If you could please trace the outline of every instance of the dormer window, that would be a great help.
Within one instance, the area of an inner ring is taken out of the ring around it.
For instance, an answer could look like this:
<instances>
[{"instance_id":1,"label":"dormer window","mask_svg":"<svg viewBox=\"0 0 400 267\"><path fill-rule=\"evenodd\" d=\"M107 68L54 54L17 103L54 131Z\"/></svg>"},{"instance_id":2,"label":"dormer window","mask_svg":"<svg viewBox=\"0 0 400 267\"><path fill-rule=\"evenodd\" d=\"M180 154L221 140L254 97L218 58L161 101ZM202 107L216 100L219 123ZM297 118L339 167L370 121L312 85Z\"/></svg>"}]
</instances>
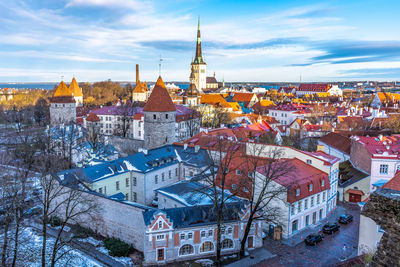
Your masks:
<instances>
[{"instance_id":1,"label":"dormer window","mask_svg":"<svg viewBox=\"0 0 400 267\"><path fill-rule=\"evenodd\" d=\"M300 194L300 188L297 188L296 191L296 196L299 196Z\"/></svg>"},{"instance_id":2,"label":"dormer window","mask_svg":"<svg viewBox=\"0 0 400 267\"><path fill-rule=\"evenodd\" d=\"M313 189L313 184L310 184L309 187L309 188L310 193Z\"/></svg>"},{"instance_id":3,"label":"dormer window","mask_svg":"<svg viewBox=\"0 0 400 267\"><path fill-rule=\"evenodd\" d=\"M324 187L325 185L325 180L322 180L321 182L321 186Z\"/></svg>"},{"instance_id":4,"label":"dormer window","mask_svg":"<svg viewBox=\"0 0 400 267\"><path fill-rule=\"evenodd\" d=\"M311 159L307 159L306 162L308 164L312 164L312 160Z\"/></svg>"},{"instance_id":5,"label":"dormer window","mask_svg":"<svg viewBox=\"0 0 400 267\"><path fill-rule=\"evenodd\" d=\"M240 175L241 173L241 172L238 168L236 171L236 175Z\"/></svg>"}]
</instances>

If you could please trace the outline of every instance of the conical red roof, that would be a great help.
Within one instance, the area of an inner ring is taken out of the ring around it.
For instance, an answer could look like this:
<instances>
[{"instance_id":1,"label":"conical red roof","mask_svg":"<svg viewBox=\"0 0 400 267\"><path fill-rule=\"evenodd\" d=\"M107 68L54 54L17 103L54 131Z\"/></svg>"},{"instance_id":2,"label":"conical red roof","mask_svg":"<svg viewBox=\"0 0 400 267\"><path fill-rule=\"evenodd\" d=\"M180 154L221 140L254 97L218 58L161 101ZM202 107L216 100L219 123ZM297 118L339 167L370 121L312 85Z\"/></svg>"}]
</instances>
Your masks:
<instances>
[{"instance_id":1,"label":"conical red roof","mask_svg":"<svg viewBox=\"0 0 400 267\"><path fill-rule=\"evenodd\" d=\"M176 111L176 109L161 77L159 77L155 85L143 110L145 111L152 112L165 112Z\"/></svg>"}]
</instances>

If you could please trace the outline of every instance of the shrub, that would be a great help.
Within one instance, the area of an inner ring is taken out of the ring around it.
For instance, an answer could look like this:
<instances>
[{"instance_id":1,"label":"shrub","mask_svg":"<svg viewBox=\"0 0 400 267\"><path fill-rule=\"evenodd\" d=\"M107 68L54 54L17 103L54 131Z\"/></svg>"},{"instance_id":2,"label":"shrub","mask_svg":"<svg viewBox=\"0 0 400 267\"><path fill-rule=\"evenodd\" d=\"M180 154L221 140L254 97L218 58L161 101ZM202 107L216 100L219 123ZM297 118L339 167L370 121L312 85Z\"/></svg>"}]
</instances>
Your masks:
<instances>
[{"instance_id":1,"label":"shrub","mask_svg":"<svg viewBox=\"0 0 400 267\"><path fill-rule=\"evenodd\" d=\"M49 221L49 222L52 227L56 227L61 225L62 224L62 220L58 217L56 216L52 216Z\"/></svg>"},{"instance_id":2,"label":"shrub","mask_svg":"<svg viewBox=\"0 0 400 267\"><path fill-rule=\"evenodd\" d=\"M90 236L94 235L94 233L91 229L87 228L84 227L78 224L76 224L72 226L72 229L75 235L75 237L82 238L86 238Z\"/></svg>"},{"instance_id":3,"label":"shrub","mask_svg":"<svg viewBox=\"0 0 400 267\"><path fill-rule=\"evenodd\" d=\"M128 244L124 242L119 239L115 238L106 238L104 241L103 240L105 248L109 251L109 255L117 257L128 257L131 250L131 246Z\"/></svg>"}]
</instances>

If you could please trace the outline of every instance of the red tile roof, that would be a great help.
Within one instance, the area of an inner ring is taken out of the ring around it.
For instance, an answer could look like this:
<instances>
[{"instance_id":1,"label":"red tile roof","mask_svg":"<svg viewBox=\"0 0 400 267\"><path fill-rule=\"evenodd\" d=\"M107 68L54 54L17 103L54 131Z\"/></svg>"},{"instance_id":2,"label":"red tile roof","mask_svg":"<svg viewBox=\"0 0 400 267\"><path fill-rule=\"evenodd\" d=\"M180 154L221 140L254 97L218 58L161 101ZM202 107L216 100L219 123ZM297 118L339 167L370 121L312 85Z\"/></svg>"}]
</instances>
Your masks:
<instances>
[{"instance_id":1,"label":"red tile roof","mask_svg":"<svg viewBox=\"0 0 400 267\"><path fill-rule=\"evenodd\" d=\"M368 152L375 158L382 158L389 157L393 159L400 159L400 135L394 135L390 136L383 136L381 140L379 137L359 136L353 137L355 141L356 141L364 145Z\"/></svg>"},{"instance_id":2,"label":"red tile roof","mask_svg":"<svg viewBox=\"0 0 400 267\"><path fill-rule=\"evenodd\" d=\"M400 171L397 171L397 172L393 178L386 183L386 184L382 186L382 188L386 188L398 191L400 191Z\"/></svg>"},{"instance_id":3,"label":"red tile roof","mask_svg":"<svg viewBox=\"0 0 400 267\"><path fill-rule=\"evenodd\" d=\"M85 119L88 121L95 122L100 121L100 119L96 114L92 112L93 113L88 114L90 115Z\"/></svg>"},{"instance_id":4,"label":"red tile roof","mask_svg":"<svg viewBox=\"0 0 400 267\"><path fill-rule=\"evenodd\" d=\"M295 91L304 91L321 92L327 92L330 88L331 86L328 84L300 84L299 88Z\"/></svg>"},{"instance_id":5,"label":"red tile roof","mask_svg":"<svg viewBox=\"0 0 400 267\"><path fill-rule=\"evenodd\" d=\"M50 99L50 103L74 103L76 102L74 98L71 96L56 96L51 98Z\"/></svg>"},{"instance_id":6,"label":"red tile roof","mask_svg":"<svg viewBox=\"0 0 400 267\"><path fill-rule=\"evenodd\" d=\"M320 138L319 141L338 150L347 154L350 155L351 139L338 133L332 132Z\"/></svg>"},{"instance_id":7,"label":"red tile roof","mask_svg":"<svg viewBox=\"0 0 400 267\"><path fill-rule=\"evenodd\" d=\"M167 112L176 111L176 109L174 103L173 103L171 98L161 77L159 77L145 106L144 107L143 111L148 112Z\"/></svg>"},{"instance_id":8,"label":"red tile roof","mask_svg":"<svg viewBox=\"0 0 400 267\"><path fill-rule=\"evenodd\" d=\"M256 96L255 94L251 93L235 93L232 99L233 101L240 102L250 102L254 96Z\"/></svg>"},{"instance_id":9,"label":"red tile roof","mask_svg":"<svg viewBox=\"0 0 400 267\"><path fill-rule=\"evenodd\" d=\"M297 201L316 194L329 189L330 187L328 174L296 158L292 159L283 159L279 160L276 164L282 164L286 165L293 170L280 176L273 180L287 189L287 200L289 203L293 203ZM266 173L266 168L262 166L257 168L257 172L264 174ZM300 188L300 194L296 197L296 189ZM309 187L310 184L312 184L312 189L310 192ZM324 186L322 186L322 180L324 180Z\"/></svg>"}]
</instances>

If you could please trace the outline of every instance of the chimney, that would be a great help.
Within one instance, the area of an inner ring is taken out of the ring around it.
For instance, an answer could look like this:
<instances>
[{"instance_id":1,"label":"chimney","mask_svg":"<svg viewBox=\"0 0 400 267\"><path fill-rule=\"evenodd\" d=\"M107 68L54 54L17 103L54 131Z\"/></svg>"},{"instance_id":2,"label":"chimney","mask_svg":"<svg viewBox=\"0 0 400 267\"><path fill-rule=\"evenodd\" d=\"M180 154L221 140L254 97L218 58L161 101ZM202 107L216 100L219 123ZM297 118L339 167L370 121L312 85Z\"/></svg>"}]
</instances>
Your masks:
<instances>
[{"instance_id":1,"label":"chimney","mask_svg":"<svg viewBox=\"0 0 400 267\"><path fill-rule=\"evenodd\" d=\"M136 64L136 85L138 85L139 81L139 64Z\"/></svg>"}]
</instances>

